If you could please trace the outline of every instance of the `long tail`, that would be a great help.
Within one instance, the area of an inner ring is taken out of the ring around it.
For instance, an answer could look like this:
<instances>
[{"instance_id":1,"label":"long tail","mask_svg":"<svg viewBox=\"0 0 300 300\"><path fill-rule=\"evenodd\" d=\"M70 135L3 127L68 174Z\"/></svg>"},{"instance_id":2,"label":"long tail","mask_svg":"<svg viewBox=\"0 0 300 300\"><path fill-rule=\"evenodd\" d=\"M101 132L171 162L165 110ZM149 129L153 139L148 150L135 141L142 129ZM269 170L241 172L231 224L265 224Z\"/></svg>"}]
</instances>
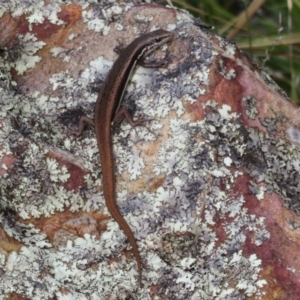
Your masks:
<instances>
[{"instance_id":1,"label":"long tail","mask_svg":"<svg viewBox=\"0 0 300 300\"><path fill-rule=\"evenodd\" d=\"M135 257L137 264L139 276L139 284L141 288L142 286L142 271L141 260L139 252L136 241L131 230L129 226L123 217L120 213L118 208L117 205L110 203L109 205L107 204L108 209L110 213L115 220L123 230L125 233L131 245L133 253Z\"/></svg>"},{"instance_id":2,"label":"long tail","mask_svg":"<svg viewBox=\"0 0 300 300\"><path fill-rule=\"evenodd\" d=\"M142 286L142 271L141 260L137 245L135 239L131 230L129 226L123 217L120 213L119 209L116 203L116 186L115 169L112 151L112 147L111 142L106 144L102 139L101 145L98 144L99 148L102 170L103 190L106 203L108 209L110 213L113 218L119 225L125 233L132 247L133 254L134 254L137 264L139 276L139 282L141 288ZM111 148L108 150L109 146ZM102 146L105 145L105 147Z\"/></svg>"}]
</instances>

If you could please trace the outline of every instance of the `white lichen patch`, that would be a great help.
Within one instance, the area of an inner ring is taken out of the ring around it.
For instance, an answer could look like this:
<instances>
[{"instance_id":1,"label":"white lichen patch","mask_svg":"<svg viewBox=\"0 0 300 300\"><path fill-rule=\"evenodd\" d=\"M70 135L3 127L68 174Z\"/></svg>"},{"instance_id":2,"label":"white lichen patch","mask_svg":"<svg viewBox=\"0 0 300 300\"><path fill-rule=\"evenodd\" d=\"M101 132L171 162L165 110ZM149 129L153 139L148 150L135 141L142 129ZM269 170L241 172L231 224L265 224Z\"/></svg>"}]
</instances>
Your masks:
<instances>
[{"instance_id":1,"label":"white lichen patch","mask_svg":"<svg viewBox=\"0 0 300 300\"><path fill-rule=\"evenodd\" d=\"M61 12L61 8L59 4L60 3L49 3L43 7L43 11L44 17L48 19L52 24L61 25L65 24L63 23L65 22L58 18L58 13Z\"/></svg>"},{"instance_id":2,"label":"white lichen patch","mask_svg":"<svg viewBox=\"0 0 300 300\"><path fill-rule=\"evenodd\" d=\"M257 185L255 182L251 181L249 183L249 187L251 191L256 197L259 201L264 199L265 195L267 191L267 188L263 185Z\"/></svg>"},{"instance_id":3,"label":"white lichen patch","mask_svg":"<svg viewBox=\"0 0 300 300\"><path fill-rule=\"evenodd\" d=\"M144 15L142 14L138 14L135 16L135 20L138 22L142 22L147 23L152 21L154 17L152 16Z\"/></svg>"},{"instance_id":4,"label":"white lichen patch","mask_svg":"<svg viewBox=\"0 0 300 300\"><path fill-rule=\"evenodd\" d=\"M258 114L258 110L256 106L257 101L258 100L253 97L249 95L242 98L242 101L245 102L246 106L246 110L245 110L247 115L250 119L254 120Z\"/></svg>"},{"instance_id":5,"label":"white lichen patch","mask_svg":"<svg viewBox=\"0 0 300 300\"><path fill-rule=\"evenodd\" d=\"M43 12L42 11L39 7L35 7L31 12L31 13L27 18L28 22L32 24L34 23L35 24L39 24L43 22L44 20Z\"/></svg>"},{"instance_id":6,"label":"white lichen patch","mask_svg":"<svg viewBox=\"0 0 300 300\"><path fill-rule=\"evenodd\" d=\"M126 11L132 7L132 4L127 4L123 5L113 4L107 7L102 4L99 6L95 5L88 10L84 10L82 14L84 22L86 22L89 30L93 30L93 31L101 33L104 35L108 35L110 31L109 25L112 20L116 21L114 27L118 30L123 29L122 23L122 19L121 15Z\"/></svg>"},{"instance_id":7,"label":"white lichen patch","mask_svg":"<svg viewBox=\"0 0 300 300\"><path fill-rule=\"evenodd\" d=\"M1 296L5 296L13 291L26 297L35 300L48 299L61 295L60 290L64 289L65 299L107 299L111 294L111 281L115 284L122 283L122 286L127 288L133 285L132 279L132 263L130 271L128 262L124 259L118 264L122 264L124 270L118 266L107 266L106 257L110 256L113 252L117 254L120 249L118 249L119 242L114 236L106 234L108 238L103 237L100 241L86 234L83 238L78 238L68 242L65 246L61 247L55 251L50 250L51 245L45 239L45 235L37 235L29 225L27 229L23 224L21 228L12 227L0 218L1 224L9 234L12 230L17 230L12 235L27 245L22 247L18 253L12 251L5 260L0 255L1 280L0 284ZM39 237L44 236L44 241L40 239L35 243L33 243L35 235ZM24 238L24 233L26 233L31 243L28 244ZM90 268L91 264L97 265L97 268ZM24 231L17 232L18 228ZM109 241L109 247L106 246ZM115 240L115 244L111 242Z\"/></svg>"},{"instance_id":8,"label":"white lichen patch","mask_svg":"<svg viewBox=\"0 0 300 300\"><path fill-rule=\"evenodd\" d=\"M52 23L58 25L62 25L63 21L59 19L57 14L61 11L61 5L74 5L74 1L70 0L58 0L49 2L37 0L28 0L24 1L2 1L0 9L0 17L2 17L6 12L11 13L14 18L19 16L26 15L27 20L28 20L32 23L39 23L46 18ZM86 9L89 5L93 5L97 2L94 0L79 0L75 3L82 6L82 9ZM112 0L102 0L101 4L105 5L106 4L111 5Z\"/></svg>"},{"instance_id":9,"label":"white lichen patch","mask_svg":"<svg viewBox=\"0 0 300 300\"><path fill-rule=\"evenodd\" d=\"M226 80L231 80L235 78L236 77L236 73L234 69L227 70L225 66L224 67L224 62L221 58L219 61L220 73Z\"/></svg>"},{"instance_id":10,"label":"white lichen patch","mask_svg":"<svg viewBox=\"0 0 300 300\"><path fill-rule=\"evenodd\" d=\"M296 222L291 220L288 220L289 225L289 229L293 231L296 230L300 228L300 222Z\"/></svg>"},{"instance_id":11,"label":"white lichen patch","mask_svg":"<svg viewBox=\"0 0 300 300\"><path fill-rule=\"evenodd\" d=\"M226 39L219 36L216 36L217 40L219 40L219 46L224 49L227 55L233 57L236 53L237 50L236 45Z\"/></svg>"},{"instance_id":12,"label":"white lichen patch","mask_svg":"<svg viewBox=\"0 0 300 300\"><path fill-rule=\"evenodd\" d=\"M97 32L101 32L105 35L108 35L109 31L109 27L105 25L105 21L104 20L99 18L97 20L95 17L93 13L93 11L89 10L91 11L87 11L83 12L83 17L86 23L87 21L88 25L88 29L93 30Z\"/></svg>"},{"instance_id":13,"label":"white lichen patch","mask_svg":"<svg viewBox=\"0 0 300 300\"><path fill-rule=\"evenodd\" d=\"M19 40L22 46L23 47L21 56L15 61L16 62L11 63L11 67L15 68L18 74L22 75L27 69L34 68L36 64L40 61L41 61L41 57L37 55L36 56L37 51L44 47L45 43L41 41L38 41L36 37L33 34L27 33L23 36L19 36Z\"/></svg>"},{"instance_id":14,"label":"white lichen patch","mask_svg":"<svg viewBox=\"0 0 300 300\"><path fill-rule=\"evenodd\" d=\"M51 180L55 182L66 182L70 175L68 172L66 167L65 166L59 167L57 162L55 159L47 158L46 160L48 171L49 171L50 179Z\"/></svg>"},{"instance_id":15,"label":"white lichen patch","mask_svg":"<svg viewBox=\"0 0 300 300\"><path fill-rule=\"evenodd\" d=\"M225 156L224 161L225 166L230 167L232 163L232 159L230 157L226 157Z\"/></svg>"},{"instance_id":16,"label":"white lichen patch","mask_svg":"<svg viewBox=\"0 0 300 300\"><path fill-rule=\"evenodd\" d=\"M67 49L63 47L55 47L51 49L50 52L53 56L54 57L61 57L63 56L64 58L66 51L67 53Z\"/></svg>"},{"instance_id":17,"label":"white lichen patch","mask_svg":"<svg viewBox=\"0 0 300 300\"><path fill-rule=\"evenodd\" d=\"M47 19L53 24L62 25L63 21L59 19L57 15L61 10L59 2L55 3L55 2L45 4L45 1L30 0L28 1L8 1L1 3L0 14L0 18L5 12L9 12L14 17L18 17L24 15L29 23L29 29L32 30L32 24L41 24ZM73 3L70 1L64 1L64 4Z\"/></svg>"},{"instance_id":18,"label":"white lichen patch","mask_svg":"<svg viewBox=\"0 0 300 300\"><path fill-rule=\"evenodd\" d=\"M300 130L297 128L293 126L290 126L287 131L289 137L291 141L297 145L300 145ZM300 171L300 168L297 169Z\"/></svg>"}]
</instances>

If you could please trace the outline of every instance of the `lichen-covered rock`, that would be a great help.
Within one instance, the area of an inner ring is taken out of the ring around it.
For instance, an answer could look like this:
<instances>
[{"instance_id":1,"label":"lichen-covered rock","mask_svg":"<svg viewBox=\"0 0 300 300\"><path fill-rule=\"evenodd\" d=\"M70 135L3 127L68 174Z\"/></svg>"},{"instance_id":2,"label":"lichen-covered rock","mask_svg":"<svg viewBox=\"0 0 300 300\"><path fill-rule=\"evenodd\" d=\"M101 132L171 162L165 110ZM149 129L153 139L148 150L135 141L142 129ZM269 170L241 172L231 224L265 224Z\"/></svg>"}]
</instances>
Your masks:
<instances>
[{"instance_id":1,"label":"lichen-covered rock","mask_svg":"<svg viewBox=\"0 0 300 300\"><path fill-rule=\"evenodd\" d=\"M0 46L2 50L0 63L0 299L111 299L298 299L300 274L299 243L300 232L299 179L300 158L299 151L300 136L298 111L267 74L254 65L235 45L209 32L206 26L183 11L149 4L119 4L106 1L96 4L92 1L71 2L65 1L10 1L0 8ZM134 113L134 117L152 120L148 124L133 129L125 122L113 129L113 140L117 180L117 201L121 212L132 229L141 254L143 269L143 289L139 288L136 264L125 235L108 213L102 193L99 157L93 128L87 128L82 137L76 138L69 133L83 113L92 116L98 92L117 55L112 49L121 44L126 45L138 36L158 28L174 32L174 40L153 54L157 57L168 56L168 68L152 69L136 67L122 104Z\"/></svg>"}]
</instances>

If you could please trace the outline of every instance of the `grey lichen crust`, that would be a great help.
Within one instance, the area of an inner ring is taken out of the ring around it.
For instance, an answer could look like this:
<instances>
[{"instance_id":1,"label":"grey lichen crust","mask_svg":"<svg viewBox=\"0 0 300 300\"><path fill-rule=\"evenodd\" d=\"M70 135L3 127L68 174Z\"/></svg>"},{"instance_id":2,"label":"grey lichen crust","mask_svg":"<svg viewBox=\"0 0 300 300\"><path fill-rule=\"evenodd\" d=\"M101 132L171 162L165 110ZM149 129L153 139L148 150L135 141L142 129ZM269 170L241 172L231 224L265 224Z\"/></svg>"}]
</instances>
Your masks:
<instances>
[{"instance_id":1,"label":"grey lichen crust","mask_svg":"<svg viewBox=\"0 0 300 300\"><path fill-rule=\"evenodd\" d=\"M253 178L250 188L260 201L264 192L273 191L284 197L287 206L298 211L297 204L300 160L298 151L284 139L276 139L276 123L285 121L279 116L261 121L269 133L263 133L253 128L246 128L242 123L239 115L227 104L220 105L213 99L204 103L205 117L200 121L192 121L184 108L209 91L209 68L217 54L199 29L192 27L194 34L190 35L191 28L187 21L194 21L185 12L176 11L177 23L169 26L175 30L180 38L190 43L190 52L177 70L137 68L125 94L124 105L135 111L135 117L153 120L145 127L131 128L126 122L113 132L113 141L118 175L126 171L132 181L142 178L144 170L148 167L155 177L164 177L164 183L155 190L133 194L124 187L118 188L117 199L121 211L132 229L140 250L143 264L143 277L144 289L138 289L136 283L136 263L119 254L127 247L126 238L115 221L111 220L107 223L107 229L98 239L86 233L83 238L71 234L68 242L52 245L46 236L32 225L26 225L13 219L16 214L23 219L48 217L67 208L72 212L101 211L108 214L102 193L97 192L97 187L101 184L98 152L93 130L87 130L82 138L76 139L68 135L68 129L57 115L82 107L84 111L92 115L97 94L93 92L92 84L96 80L104 80L112 63L103 57L95 58L76 78L68 71L53 75L49 83L53 89L63 91L61 98L36 92L26 96L20 95L10 87L9 68L5 58L1 58L0 115L2 121L0 135L0 160L6 155L13 154L16 158L13 169L0 179L1 210L0 223L5 233L23 244L19 252L8 253L0 249L0 300L14 292L31 299L48 299L55 296L59 299L148 299L150 285L157 284L157 299L241 299L262 295L261 289L267 282L260 278L261 260L254 254L246 257L243 252L247 231L252 233L251 243L259 247L270 237L263 218L246 213L244 194L231 194L235 181L246 172ZM49 156L52 151L70 157L90 174L85 176L86 186L79 191L68 191L61 185L71 177L66 167L59 165L56 159ZM161 135L165 137L154 158L143 155L143 150ZM237 101L246 101L248 118L256 118L256 100L250 95ZM227 236L221 241L212 227L216 224L217 219ZM55 48L51 53L66 63L71 59L60 49ZM221 75L228 81L235 77L234 71L221 69ZM91 30L108 29L98 20L89 24ZM87 20L99 14L100 7L94 5L88 13ZM111 256L118 256L119 260L107 264ZM268 183L263 193L258 182ZM128 9L131 5L119 5L120 11ZM74 93L81 100L73 102ZM34 43L34 37L27 42Z\"/></svg>"}]
</instances>

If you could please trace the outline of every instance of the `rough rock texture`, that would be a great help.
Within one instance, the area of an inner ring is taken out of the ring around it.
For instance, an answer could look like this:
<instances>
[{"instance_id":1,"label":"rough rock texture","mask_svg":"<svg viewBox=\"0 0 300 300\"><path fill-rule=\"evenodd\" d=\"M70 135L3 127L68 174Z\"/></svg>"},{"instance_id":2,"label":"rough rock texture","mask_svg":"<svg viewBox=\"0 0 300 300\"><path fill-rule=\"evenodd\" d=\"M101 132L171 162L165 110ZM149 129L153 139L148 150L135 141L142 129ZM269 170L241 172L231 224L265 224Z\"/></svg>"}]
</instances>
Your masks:
<instances>
[{"instance_id":1,"label":"rough rock texture","mask_svg":"<svg viewBox=\"0 0 300 300\"><path fill-rule=\"evenodd\" d=\"M298 111L267 74L252 64L236 46L208 31L207 27L183 11L149 4L118 4L101 1L101 5L91 2L10 1L0 7L0 60L0 299L278 299L299 299L300 260L298 254L300 233L299 178L300 159L299 150L300 136ZM125 122L115 128L113 138L117 170L117 202L137 240L142 259L144 288L140 289L137 283L137 268L126 237L106 209L101 186L101 171L94 131L91 127L79 138L69 135L70 129L76 127L79 116L85 114L92 116L98 91L117 55L113 49L121 43L125 45L142 33L161 28L174 32L174 40L153 54L157 57L168 57L170 62L166 69L145 69L137 66L122 103L138 118L152 119L147 126L133 129Z\"/></svg>"}]
</instances>

